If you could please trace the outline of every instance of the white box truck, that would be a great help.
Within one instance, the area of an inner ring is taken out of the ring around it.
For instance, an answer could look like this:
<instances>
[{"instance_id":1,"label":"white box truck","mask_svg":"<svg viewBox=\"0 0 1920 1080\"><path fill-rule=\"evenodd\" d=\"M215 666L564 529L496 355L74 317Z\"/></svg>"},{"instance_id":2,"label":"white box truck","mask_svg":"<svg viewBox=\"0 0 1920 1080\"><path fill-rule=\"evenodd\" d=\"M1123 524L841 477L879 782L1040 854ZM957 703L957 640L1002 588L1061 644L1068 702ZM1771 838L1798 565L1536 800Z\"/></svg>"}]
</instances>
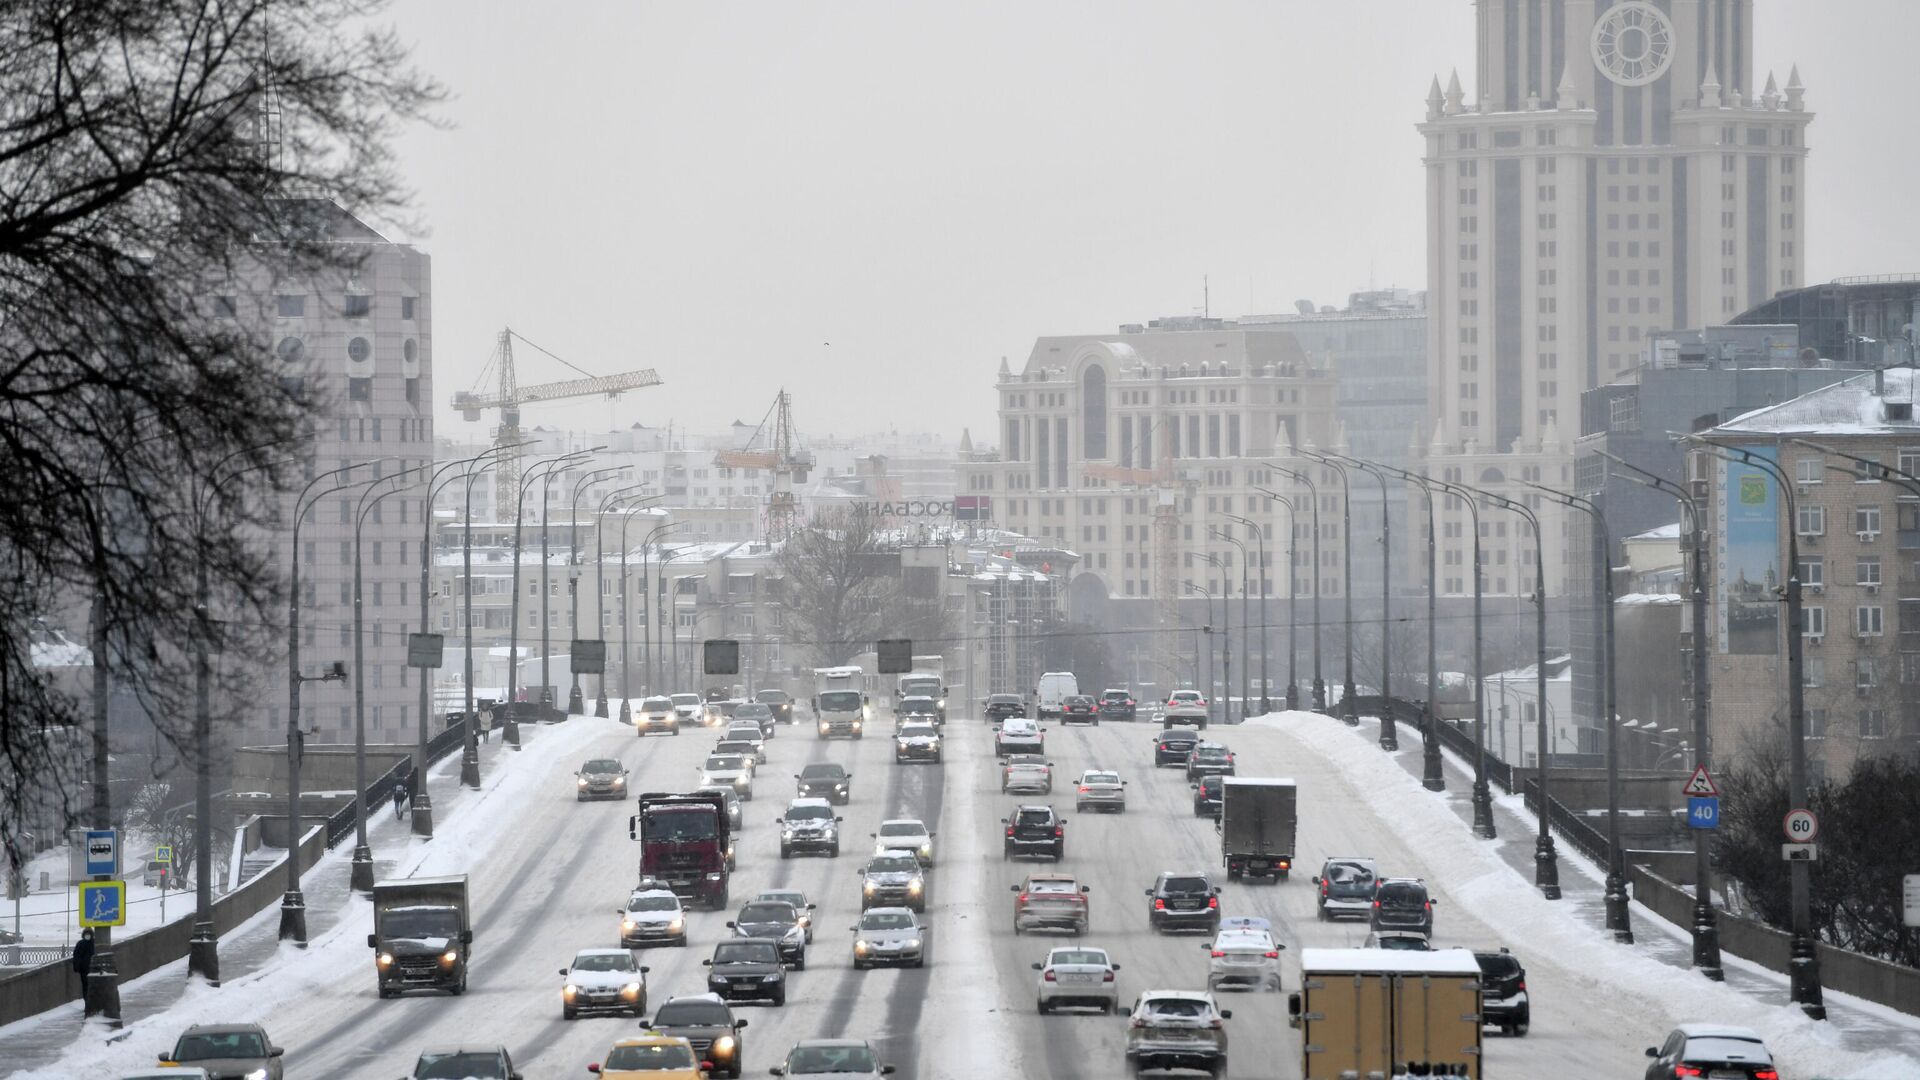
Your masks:
<instances>
[{"instance_id":1,"label":"white box truck","mask_svg":"<svg viewBox=\"0 0 1920 1080\"><path fill-rule=\"evenodd\" d=\"M812 705L816 717L818 737L823 740L838 736L860 739L870 718L870 699L865 690L865 672L858 666L815 668L816 685Z\"/></svg>"},{"instance_id":2,"label":"white box truck","mask_svg":"<svg viewBox=\"0 0 1920 1080\"><path fill-rule=\"evenodd\" d=\"M1346 1077L1398 1077L1404 1075L1481 1078L1482 1020L1481 970L1472 952L1461 948L1429 952L1369 949L1304 949L1301 954L1302 988L1289 996L1289 1023L1300 1031L1303 1061L1302 1080L1341 1080Z\"/></svg>"}]
</instances>

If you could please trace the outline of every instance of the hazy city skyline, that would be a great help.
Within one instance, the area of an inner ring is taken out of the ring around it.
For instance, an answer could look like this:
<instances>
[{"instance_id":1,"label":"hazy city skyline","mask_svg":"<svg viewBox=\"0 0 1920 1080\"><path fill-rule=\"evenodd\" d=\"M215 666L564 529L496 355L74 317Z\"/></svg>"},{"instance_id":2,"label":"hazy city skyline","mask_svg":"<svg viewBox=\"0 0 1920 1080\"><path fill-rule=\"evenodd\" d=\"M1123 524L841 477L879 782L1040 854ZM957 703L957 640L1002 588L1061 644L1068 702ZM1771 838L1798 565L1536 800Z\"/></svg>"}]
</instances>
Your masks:
<instances>
[{"instance_id":1,"label":"hazy city skyline","mask_svg":"<svg viewBox=\"0 0 1920 1080\"><path fill-rule=\"evenodd\" d=\"M994 430L993 372L1003 354L1018 368L1036 335L1109 331L1120 323L1201 310L1205 278L1216 316L1290 310L1296 298L1337 305L1356 288L1427 286L1419 135L1428 80L1457 66L1472 100L1473 6L1463 0L1397 0L1365 6L1237 3L1201 7L1144 4L731 6L581 4L569 20L511 7L427 0L394 9L400 32L454 92L447 130L407 132L399 142L436 270L440 434L465 439L482 431L445 408L448 394L474 385L504 324L595 374L655 366L667 384L621 399L529 408L528 423L596 429L642 421L717 430L733 419L756 423L777 384L809 380L794 402L801 432ZM1813 113L1807 280L1903 270L1920 237L1920 215L1901 213L1899 178L1920 164L1920 151L1880 123L1903 49L1920 31L1920 9L1888 0L1806 5L1770 0L1756 14L1756 72L1800 67ZM520 353L522 382L566 377L552 360Z\"/></svg>"}]
</instances>

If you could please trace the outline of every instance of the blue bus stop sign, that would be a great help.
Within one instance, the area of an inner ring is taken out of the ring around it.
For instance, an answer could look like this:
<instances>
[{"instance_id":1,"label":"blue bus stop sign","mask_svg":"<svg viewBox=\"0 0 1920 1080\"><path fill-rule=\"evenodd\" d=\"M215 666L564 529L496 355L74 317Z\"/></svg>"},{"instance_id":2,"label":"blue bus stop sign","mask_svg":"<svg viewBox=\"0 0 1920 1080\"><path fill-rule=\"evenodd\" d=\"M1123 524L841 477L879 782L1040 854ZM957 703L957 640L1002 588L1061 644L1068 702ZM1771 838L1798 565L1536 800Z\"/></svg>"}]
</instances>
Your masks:
<instances>
[{"instance_id":1,"label":"blue bus stop sign","mask_svg":"<svg viewBox=\"0 0 1920 1080\"><path fill-rule=\"evenodd\" d=\"M1720 817L1720 807L1719 798L1715 796L1694 796L1688 798L1687 824L1690 829L1713 830L1718 828Z\"/></svg>"}]
</instances>

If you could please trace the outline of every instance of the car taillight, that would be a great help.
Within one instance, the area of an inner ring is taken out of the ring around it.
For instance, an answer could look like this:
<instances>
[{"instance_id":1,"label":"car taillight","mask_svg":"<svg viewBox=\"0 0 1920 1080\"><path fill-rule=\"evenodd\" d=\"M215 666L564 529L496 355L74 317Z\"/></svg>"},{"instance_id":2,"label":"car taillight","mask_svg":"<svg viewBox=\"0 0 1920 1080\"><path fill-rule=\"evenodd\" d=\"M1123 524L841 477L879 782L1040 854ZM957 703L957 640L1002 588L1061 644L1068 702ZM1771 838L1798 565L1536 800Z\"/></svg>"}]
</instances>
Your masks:
<instances>
[{"instance_id":1,"label":"car taillight","mask_svg":"<svg viewBox=\"0 0 1920 1080\"><path fill-rule=\"evenodd\" d=\"M1103 982L1115 982L1115 974L1110 970L1103 973Z\"/></svg>"},{"instance_id":2,"label":"car taillight","mask_svg":"<svg viewBox=\"0 0 1920 1080\"><path fill-rule=\"evenodd\" d=\"M1133 699L1129 699L1124 703L1129 706L1133 706L1137 703Z\"/></svg>"},{"instance_id":3,"label":"car taillight","mask_svg":"<svg viewBox=\"0 0 1920 1080\"><path fill-rule=\"evenodd\" d=\"M1052 982L1057 982L1056 974L1053 970L1049 969L1043 973L1043 981Z\"/></svg>"},{"instance_id":4,"label":"car taillight","mask_svg":"<svg viewBox=\"0 0 1920 1080\"><path fill-rule=\"evenodd\" d=\"M1010 825L1006 829L1006 836L1011 838L1014 834L1014 827Z\"/></svg>"},{"instance_id":5,"label":"car taillight","mask_svg":"<svg viewBox=\"0 0 1920 1080\"><path fill-rule=\"evenodd\" d=\"M1758 1070L1754 1074L1754 1080L1778 1080L1778 1074L1776 1070L1770 1068Z\"/></svg>"},{"instance_id":6,"label":"car taillight","mask_svg":"<svg viewBox=\"0 0 1920 1080\"><path fill-rule=\"evenodd\" d=\"M1223 1029L1223 1021L1217 1017L1209 1021L1208 1028L1215 1030Z\"/></svg>"},{"instance_id":7,"label":"car taillight","mask_svg":"<svg viewBox=\"0 0 1920 1080\"><path fill-rule=\"evenodd\" d=\"M1520 991L1526 991L1526 984L1524 978L1518 982L1516 989Z\"/></svg>"},{"instance_id":8,"label":"car taillight","mask_svg":"<svg viewBox=\"0 0 1920 1080\"><path fill-rule=\"evenodd\" d=\"M1026 904L1029 900L1029 894L1023 892L1018 895L1017 902L1021 904Z\"/></svg>"},{"instance_id":9,"label":"car taillight","mask_svg":"<svg viewBox=\"0 0 1920 1080\"><path fill-rule=\"evenodd\" d=\"M1381 903L1377 898L1373 903L1373 907L1378 910L1381 906Z\"/></svg>"},{"instance_id":10,"label":"car taillight","mask_svg":"<svg viewBox=\"0 0 1920 1080\"><path fill-rule=\"evenodd\" d=\"M1323 898L1329 895L1329 885L1327 879L1323 878L1320 883L1320 893Z\"/></svg>"},{"instance_id":11,"label":"car taillight","mask_svg":"<svg viewBox=\"0 0 1920 1080\"><path fill-rule=\"evenodd\" d=\"M1063 836L1063 827L1058 825L1057 824L1054 830L1054 834L1057 838Z\"/></svg>"},{"instance_id":12,"label":"car taillight","mask_svg":"<svg viewBox=\"0 0 1920 1080\"><path fill-rule=\"evenodd\" d=\"M1130 1027L1137 1029L1147 1027L1145 1019L1135 1017L1130 1020Z\"/></svg>"},{"instance_id":13,"label":"car taillight","mask_svg":"<svg viewBox=\"0 0 1920 1080\"><path fill-rule=\"evenodd\" d=\"M1156 898L1154 901L1154 909L1157 911L1162 911L1166 910L1166 903L1164 899Z\"/></svg>"},{"instance_id":14,"label":"car taillight","mask_svg":"<svg viewBox=\"0 0 1920 1080\"><path fill-rule=\"evenodd\" d=\"M1219 905L1218 897L1209 897L1208 905L1209 909L1217 909Z\"/></svg>"},{"instance_id":15,"label":"car taillight","mask_svg":"<svg viewBox=\"0 0 1920 1080\"><path fill-rule=\"evenodd\" d=\"M1431 901L1423 902L1423 909L1430 912L1431 910Z\"/></svg>"},{"instance_id":16,"label":"car taillight","mask_svg":"<svg viewBox=\"0 0 1920 1080\"><path fill-rule=\"evenodd\" d=\"M1079 793L1086 793L1090 791L1090 787L1087 785L1080 785L1078 789Z\"/></svg>"},{"instance_id":17,"label":"car taillight","mask_svg":"<svg viewBox=\"0 0 1920 1080\"><path fill-rule=\"evenodd\" d=\"M1676 1078L1683 1077L1700 1077L1704 1076L1704 1071L1698 1067L1681 1064L1674 1065L1674 1075Z\"/></svg>"},{"instance_id":18,"label":"car taillight","mask_svg":"<svg viewBox=\"0 0 1920 1080\"><path fill-rule=\"evenodd\" d=\"M1221 950L1215 949L1211 951L1211 956L1215 958L1221 958L1226 954Z\"/></svg>"}]
</instances>

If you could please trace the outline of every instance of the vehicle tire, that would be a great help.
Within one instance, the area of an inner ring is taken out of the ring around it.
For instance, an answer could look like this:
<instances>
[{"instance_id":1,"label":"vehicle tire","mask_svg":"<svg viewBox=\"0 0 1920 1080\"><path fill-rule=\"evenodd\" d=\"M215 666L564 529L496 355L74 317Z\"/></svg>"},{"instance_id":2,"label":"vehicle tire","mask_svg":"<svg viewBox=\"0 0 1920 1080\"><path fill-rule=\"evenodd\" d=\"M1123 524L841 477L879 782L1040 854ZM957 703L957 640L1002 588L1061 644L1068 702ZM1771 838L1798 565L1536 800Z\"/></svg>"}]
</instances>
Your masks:
<instances>
[{"instance_id":1,"label":"vehicle tire","mask_svg":"<svg viewBox=\"0 0 1920 1080\"><path fill-rule=\"evenodd\" d=\"M925 960L924 955L916 958L912 965L915 968L925 968Z\"/></svg>"},{"instance_id":2,"label":"vehicle tire","mask_svg":"<svg viewBox=\"0 0 1920 1080\"><path fill-rule=\"evenodd\" d=\"M839 845L837 843L830 847L828 851L829 857L835 857L837 858L840 853Z\"/></svg>"},{"instance_id":3,"label":"vehicle tire","mask_svg":"<svg viewBox=\"0 0 1920 1080\"><path fill-rule=\"evenodd\" d=\"M1324 922L1329 921L1329 916L1325 907L1321 906L1316 906L1316 917L1317 921Z\"/></svg>"},{"instance_id":4,"label":"vehicle tire","mask_svg":"<svg viewBox=\"0 0 1920 1080\"><path fill-rule=\"evenodd\" d=\"M1086 808L1085 804L1076 802L1076 814L1083 814L1086 812Z\"/></svg>"},{"instance_id":5,"label":"vehicle tire","mask_svg":"<svg viewBox=\"0 0 1920 1080\"><path fill-rule=\"evenodd\" d=\"M792 968L797 971L805 969L807 963L803 952L795 961Z\"/></svg>"},{"instance_id":6,"label":"vehicle tire","mask_svg":"<svg viewBox=\"0 0 1920 1080\"><path fill-rule=\"evenodd\" d=\"M1016 917L1013 929L1016 936L1020 936L1024 934L1024 930Z\"/></svg>"},{"instance_id":7,"label":"vehicle tire","mask_svg":"<svg viewBox=\"0 0 1920 1080\"><path fill-rule=\"evenodd\" d=\"M857 957L852 961L852 966L855 971L865 970L864 969L866 965Z\"/></svg>"},{"instance_id":8,"label":"vehicle tire","mask_svg":"<svg viewBox=\"0 0 1920 1080\"><path fill-rule=\"evenodd\" d=\"M576 802L583 802L588 801L586 796L582 794L583 795L577 795Z\"/></svg>"},{"instance_id":9,"label":"vehicle tire","mask_svg":"<svg viewBox=\"0 0 1920 1080\"><path fill-rule=\"evenodd\" d=\"M1053 853L1053 858L1055 862L1064 861L1064 844L1060 844L1055 846Z\"/></svg>"},{"instance_id":10,"label":"vehicle tire","mask_svg":"<svg viewBox=\"0 0 1920 1080\"><path fill-rule=\"evenodd\" d=\"M577 1012L573 1009L563 1007L563 1021L571 1021L577 1019Z\"/></svg>"},{"instance_id":11,"label":"vehicle tire","mask_svg":"<svg viewBox=\"0 0 1920 1080\"><path fill-rule=\"evenodd\" d=\"M449 988L451 996L459 996L465 993L467 986L467 976L464 969L461 974L459 982L455 985Z\"/></svg>"},{"instance_id":12,"label":"vehicle tire","mask_svg":"<svg viewBox=\"0 0 1920 1080\"><path fill-rule=\"evenodd\" d=\"M778 1007L784 1006L786 999L785 987L783 987L774 993L771 999L771 1005Z\"/></svg>"},{"instance_id":13,"label":"vehicle tire","mask_svg":"<svg viewBox=\"0 0 1920 1080\"><path fill-rule=\"evenodd\" d=\"M1039 1015L1043 1016L1047 1015L1052 1011L1044 1000L1036 999L1036 1010Z\"/></svg>"},{"instance_id":14,"label":"vehicle tire","mask_svg":"<svg viewBox=\"0 0 1920 1080\"><path fill-rule=\"evenodd\" d=\"M378 998L385 999L396 996L395 992L383 986L378 988Z\"/></svg>"},{"instance_id":15,"label":"vehicle tire","mask_svg":"<svg viewBox=\"0 0 1920 1080\"><path fill-rule=\"evenodd\" d=\"M792 852L790 847L786 845L782 845L780 849L780 857L783 861L791 858Z\"/></svg>"},{"instance_id":16,"label":"vehicle tire","mask_svg":"<svg viewBox=\"0 0 1920 1080\"><path fill-rule=\"evenodd\" d=\"M1530 1025L1528 1021L1523 1021L1511 1026L1509 1034L1515 1037L1524 1037L1527 1035Z\"/></svg>"}]
</instances>

